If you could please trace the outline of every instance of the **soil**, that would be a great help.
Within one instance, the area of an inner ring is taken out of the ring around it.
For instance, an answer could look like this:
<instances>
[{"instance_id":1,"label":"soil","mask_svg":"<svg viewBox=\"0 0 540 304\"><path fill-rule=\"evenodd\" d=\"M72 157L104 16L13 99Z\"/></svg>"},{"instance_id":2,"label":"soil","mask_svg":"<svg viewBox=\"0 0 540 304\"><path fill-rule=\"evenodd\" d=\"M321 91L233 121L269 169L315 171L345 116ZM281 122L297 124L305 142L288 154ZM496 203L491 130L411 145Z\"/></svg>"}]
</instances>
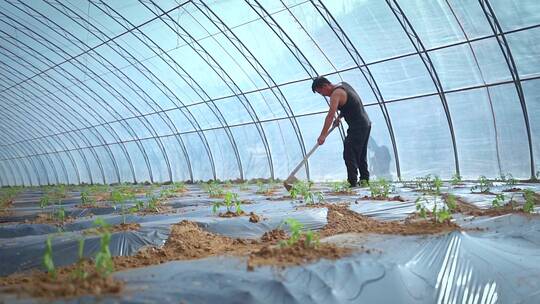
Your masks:
<instances>
[{"instance_id":1,"label":"soil","mask_svg":"<svg viewBox=\"0 0 540 304\"><path fill-rule=\"evenodd\" d=\"M326 193L328 194L333 195L337 195L344 196L342 195L348 196L352 196L357 194L353 191L348 191L350 192L345 191L341 191L337 192L333 191L331 192Z\"/></svg>"},{"instance_id":2,"label":"soil","mask_svg":"<svg viewBox=\"0 0 540 304\"><path fill-rule=\"evenodd\" d=\"M259 223L257 222L261 221L261 217L253 212L250 212L250 216L249 221L253 223Z\"/></svg>"},{"instance_id":3,"label":"soil","mask_svg":"<svg viewBox=\"0 0 540 304\"><path fill-rule=\"evenodd\" d=\"M363 200L373 200L390 201L396 201L405 202L405 200L398 195L399 196L390 197L386 198L381 196L371 197L366 195L366 196L358 199Z\"/></svg>"},{"instance_id":4,"label":"soil","mask_svg":"<svg viewBox=\"0 0 540 304\"><path fill-rule=\"evenodd\" d=\"M139 223L122 223L117 225L109 226L107 230L111 233L123 231L128 231L139 230L141 226ZM105 230L105 229L101 227L97 227L95 228L90 228L83 231L83 234L87 235L94 234L100 234L106 231Z\"/></svg>"},{"instance_id":5,"label":"soil","mask_svg":"<svg viewBox=\"0 0 540 304\"><path fill-rule=\"evenodd\" d=\"M108 208L113 207L107 204L97 204L98 201L96 201L96 204L81 204L75 205L75 207L83 209L93 209L104 208Z\"/></svg>"},{"instance_id":6,"label":"soil","mask_svg":"<svg viewBox=\"0 0 540 304\"><path fill-rule=\"evenodd\" d=\"M105 201L107 201L111 199L111 194L109 192L105 192L103 193L97 193L93 195L93 199L94 198L96 202Z\"/></svg>"},{"instance_id":7,"label":"soil","mask_svg":"<svg viewBox=\"0 0 540 304\"><path fill-rule=\"evenodd\" d=\"M288 235L287 234L284 230L280 229L273 229L273 230L265 232L261 238L261 241L265 243L274 244L278 243L279 241L288 239Z\"/></svg>"},{"instance_id":8,"label":"soil","mask_svg":"<svg viewBox=\"0 0 540 304\"><path fill-rule=\"evenodd\" d=\"M58 226L61 226L67 223L73 222L75 219L71 217L67 216L65 217L64 221L60 221L48 213L39 213L34 219L30 220L26 219L23 223L32 224L50 224Z\"/></svg>"},{"instance_id":9,"label":"soil","mask_svg":"<svg viewBox=\"0 0 540 304\"><path fill-rule=\"evenodd\" d=\"M13 203L13 202L11 199L4 204L0 210L0 217L6 217L11 216L13 212L10 209Z\"/></svg>"},{"instance_id":10,"label":"soil","mask_svg":"<svg viewBox=\"0 0 540 304\"><path fill-rule=\"evenodd\" d=\"M284 268L284 267L292 265L299 265L322 259L326 259L335 260L352 253L354 249L343 247L339 247L334 244L325 243L321 243L315 246L306 246L304 240L300 240L292 246L282 247L274 245L261 247L263 248L250 254L247 263L247 269L251 271L256 267L266 265L276 266Z\"/></svg>"},{"instance_id":11,"label":"soil","mask_svg":"<svg viewBox=\"0 0 540 304\"><path fill-rule=\"evenodd\" d=\"M172 226L168 239L163 247L146 247L141 250L134 256L125 256L113 257L116 270L139 267L163 263L168 261L179 260L197 259L207 257L213 255L230 253L233 254L244 254L257 247L259 242L255 240L234 239L208 232L202 229L195 223L185 220Z\"/></svg>"},{"instance_id":12,"label":"soil","mask_svg":"<svg viewBox=\"0 0 540 304\"><path fill-rule=\"evenodd\" d=\"M19 294L28 294L34 297L38 297L50 299L64 297L75 297L85 295L92 295L115 294L121 292L123 288L123 282L113 279L111 276L103 277L96 274L94 263L88 260L84 260L83 262L66 267L57 268L57 275L55 279L44 272L35 271L30 273L20 273L0 278L0 291ZM72 272L79 267L90 275L84 280L73 278Z\"/></svg>"},{"instance_id":13,"label":"soil","mask_svg":"<svg viewBox=\"0 0 540 304\"><path fill-rule=\"evenodd\" d=\"M156 214L171 213L173 209L171 206L164 205L160 204L155 208L157 209L145 209L135 212L139 215L151 215Z\"/></svg>"},{"instance_id":14,"label":"soil","mask_svg":"<svg viewBox=\"0 0 540 304\"><path fill-rule=\"evenodd\" d=\"M506 189L502 190L502 192L515 192L524 191L520 188L512 187L514 188Z\"/></svg>"},{"instance_id":15,"label":"soil","mask_svg":"<svg viewBox=\"0 0 540 304\"><path fill-rule=\"evenodd\" d=\"M511 203L509 203L498 208L494 208L484 209L479 208L456 197L456 205L455 212L460 213L467 215L478 216L497 216L514 213L521 214L527 214L521 209L514 209Z\"/></svg>"},{"instance_id":16,"label":"soil","mask_svg":"<svg viewBox=\"0 0 540 304\"><path fill-rule=\"evenodd\" d=\"M267 197L266 200L275 201L289 200L292 199L290 195L285 195L287 196L273 197Z\"/></svg>"},{"instance_id":17,"label":"soil","mask_svg":"<svg viewBox=\"0 0 540 304\"><path fill-rule=\"evenodd\" d=\"M245 214L245 212L241 210L240 213L230 211L224 212L226 213L221 213L221 211L218 215L219 217L223 217L227 218L234 217L244 216Z\"/></svg>"},{"instance_id":18,"label":"soil","mask_svg":"<svg viewBox=\"0 0 540 304\"><path fill-rule=\"evenodd\" d=\"M455 224L450 222L440 223L424 220L403 222L390 221L386 222L373 219L350 210L346 206L328 205L327 224L320 232L320 236L329 236L337 234L352 232L365 233L394 234L408 235L425 234L433 234L461 229Z\"/></svg>"}]
</instances>

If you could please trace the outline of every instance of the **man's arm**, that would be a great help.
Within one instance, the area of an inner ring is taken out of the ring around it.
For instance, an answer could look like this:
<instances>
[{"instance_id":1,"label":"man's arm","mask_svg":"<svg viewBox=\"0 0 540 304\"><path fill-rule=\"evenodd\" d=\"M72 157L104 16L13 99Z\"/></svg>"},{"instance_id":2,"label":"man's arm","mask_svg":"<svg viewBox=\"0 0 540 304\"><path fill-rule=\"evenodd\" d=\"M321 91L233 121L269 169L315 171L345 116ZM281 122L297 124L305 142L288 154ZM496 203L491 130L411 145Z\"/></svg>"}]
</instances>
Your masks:
<instances>
[{"instance_id":1,"label":"man's arm","mask_svg":"<svg viewBox=\"0 0 540 304\"><path fill-rule=\"evenodd\" d=\"M319 145L324 144L327 134L328 136L328 131L333 122L339 105L341 100L345 98L346 94L344 90L340 89L336 89L331 95L330 100L329 110L325 119L324 124L319 137L317 141Z\"/></svg>"}]
</instances>

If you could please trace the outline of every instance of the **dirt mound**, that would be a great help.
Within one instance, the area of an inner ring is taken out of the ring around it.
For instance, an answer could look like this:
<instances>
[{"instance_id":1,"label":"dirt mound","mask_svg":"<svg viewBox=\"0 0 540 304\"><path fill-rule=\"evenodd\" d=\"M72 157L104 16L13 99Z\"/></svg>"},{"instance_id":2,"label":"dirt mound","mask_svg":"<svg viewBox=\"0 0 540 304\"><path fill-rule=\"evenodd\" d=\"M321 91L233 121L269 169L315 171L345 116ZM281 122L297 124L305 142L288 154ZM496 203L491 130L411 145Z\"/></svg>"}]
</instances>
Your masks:
<instances>
[{"instance_id":1,"label":"dirt mound","mask_svg":"<svg viewBox=\"0 0 540 304\"><path fill-rule=\"evenodd\" d=\"M404 223L393 221L379 221L359 214L350 210L345 206L328 205L327 224L320 232L321 236L327 236L350 232L367 233L394 234L408 235L421 234L431 234L459 229L458 225L451 223L438 223L424 220L420 221L409 221Z\"/></svg>"},{"instance_id":2,"label":"dirt mound","mask_svg":"<svg viewBox=\"0 0 540 304\"><path fill-rule=\"evenodd\" d=\"M388 197L378 196L374 197L368 196L367 195L360 198L358 199L361 200L371 200L390 201L396 201L405 202L405 199L398 195L399 196Z\"/></svg>"},{"instance_id":3,"label":"dirt mound","mask_svg":"<svg viewBox=\"0 0 540 304\"><path fill-rule=\"evenodd\" d=\"M269 265L283 267L293 265L299 265L315 261L321 259L328 259L335 260L352 253L353 249L342 247L338 247L333 244L322 243L312 247L310 246L306 246L304 241L301 240L289 247L271 246L264 246L261 249L250 254L247 263L247 270L253 270L256 266Z\"/></svg>"},{"instance_id":4,"label":"dirt mound","mask_svg":"<svg viewBox=\"0 0 540 304\"><path fill-rule=\"evenodd\" d=\"M140 229L141 225L138 223L122 223L120 224L114 225L107 228L107 230L111 233L122 231L129 231L136 230ZM101 227L96 227L94 228L90 228L83 231L83 234L88 235L95 234L99 234L104 233L105 229Z\"/></svg>"},{"instance_id":5,"label":"dirt mound","mask_svg":"<svg viewBox=\"0 0 540 304\"><path fill-rule=\"evenodd\" d=\"M288 239L288 235L287 234L284 230L280 229L273 229L273 230L265 232L261 238L261 241L265 243L269 243L274 244L282 240L284 240Z\"/></svg>"},{"instance_id":6,"label":"dirt mound","mask_svg":"<svg viewBox=\"0 0 540 304\"><path fill-rule=\"evenodd\" d=\"M123 287L123 282L113 279L111 276L103 277L96 274L94 265L90 260L85 260L77 264L57 269L57 275L55 279L46 273L35 271L29 274L16 274L0 279L1 290L9 293L28 294L34 297L38 297L50 299L62 297L74 297L84 295L98 295L119 293ZM73 275L75 268L88 274L84 280L74 277Z\"/></svg>"},{"instance_id":7,"label":"dirt mound","mask_svg":"<svg viewBox=\"0 0 540 304\"><path fill-rule=\"evenodd\" d=\"M246 240L237 240L208 232L202 229L195 223L186 220L172 226L170 234L164 246L160 248L154 247L146 247L139 251L136 255L132 256L113 257L116 269L122 269L139 267L163 263L167 261L179 260L196 259L218 254L229 253L244 253L248 251L250 246L257 243L256 241Z\"/></svg>"},{"instance_id":8,"label":"dirt mound","mask_svg":"<svg viewBox=\"0 0 540 304\"><path fill-rule=\"evenodd\" d=\"M253 212L250 212L250 216L249 221L253 223L259 223L257 222L261 221L261 217Z\"/></svg>"}]
</instances>

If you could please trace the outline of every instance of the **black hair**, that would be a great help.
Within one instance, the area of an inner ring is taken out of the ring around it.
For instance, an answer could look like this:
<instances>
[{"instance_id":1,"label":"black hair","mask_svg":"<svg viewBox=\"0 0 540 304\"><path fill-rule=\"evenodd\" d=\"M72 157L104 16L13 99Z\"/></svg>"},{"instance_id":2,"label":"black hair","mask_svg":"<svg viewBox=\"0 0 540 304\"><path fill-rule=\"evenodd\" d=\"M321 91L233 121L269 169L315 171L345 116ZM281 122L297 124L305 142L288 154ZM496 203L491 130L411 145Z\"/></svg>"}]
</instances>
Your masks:
<instances>
[{"instance_id":1,"label":"black hair","mask_svg":"<svg viewBox=\"0 0 540 304\"><path fill-rule=\"evenodd\" d=\"M318 88L320 88L327 84L331 84L331 83L328 79L323 76L319 76L315 78L314 77L311 88L314 94L316 92L314 91Z\"/></svg>"}]
</instances>

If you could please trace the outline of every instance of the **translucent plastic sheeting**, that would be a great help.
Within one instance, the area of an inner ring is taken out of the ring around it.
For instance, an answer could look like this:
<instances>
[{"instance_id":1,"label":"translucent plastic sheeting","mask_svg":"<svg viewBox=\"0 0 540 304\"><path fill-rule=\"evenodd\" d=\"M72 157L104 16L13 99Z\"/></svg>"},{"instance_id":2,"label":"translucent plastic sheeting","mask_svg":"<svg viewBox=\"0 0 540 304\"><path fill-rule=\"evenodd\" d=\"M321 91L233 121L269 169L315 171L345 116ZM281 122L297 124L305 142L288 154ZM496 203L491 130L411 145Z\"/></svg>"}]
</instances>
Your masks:
<instances>
[{"instance_id":1,"label":"translucent plastic sheeting","mask_svg":"<svg viewBox=\"0 0 540 304\"><path fill-rule=\"evenodd\" d=\"M488 231L476 232L454 232L442 235L426 236L359 235L353 234L338 235L324 240L353 247L370 248L370 253L359 252L336 261L322 260L312 264L290 267L280 270L265 266L247 272L245 258L215 257L192 261L175 261L164 264L114 273L116 278L126 281L127 291L118 296L99 298L104 303L121 301L129 303L167 302L208 303L212 302L229 303L432 303L512 303L537 303L540 299L538 291L540 287L540 256L538 252L540 224L538 219L530 219L520 216L511 215L503 217L480 220L470 225L486 227ZM93 297L83 297L76 301L92 301ZM21 303L31 301L27 299L18 299ZM529 229L521 229L523 225Z\"/></svg>"},{"instance_id":2,"label":"translucent plastic sheeting","mask_svg":"<svg viewBox=\"0 0 540 304\"><path fill-rule=\"evenodd\" d=\"M0 275L7 275L14 272L27 270L37 268L42 268L42 259L44 248L44 244L47 236L41 235L33 235L24 237L8 239L1 239L0 244L1 271ZM168 232L168 226L164 225L160 226L150 225L145 225L144 222L139 230L114 233L113 232L109 246L112 256L131 255L138 251L142 246L149 245L161 246L167 238ZM77 252L78 248L78 240L83 236L79 233L71 233L67 232L57 235L52 235L53 258L56 266L62 266L74 263L78 260ZM99 251L100 245L100 235L85 235L84 257L93 257Z\"/></svg>"}]
</instances>

